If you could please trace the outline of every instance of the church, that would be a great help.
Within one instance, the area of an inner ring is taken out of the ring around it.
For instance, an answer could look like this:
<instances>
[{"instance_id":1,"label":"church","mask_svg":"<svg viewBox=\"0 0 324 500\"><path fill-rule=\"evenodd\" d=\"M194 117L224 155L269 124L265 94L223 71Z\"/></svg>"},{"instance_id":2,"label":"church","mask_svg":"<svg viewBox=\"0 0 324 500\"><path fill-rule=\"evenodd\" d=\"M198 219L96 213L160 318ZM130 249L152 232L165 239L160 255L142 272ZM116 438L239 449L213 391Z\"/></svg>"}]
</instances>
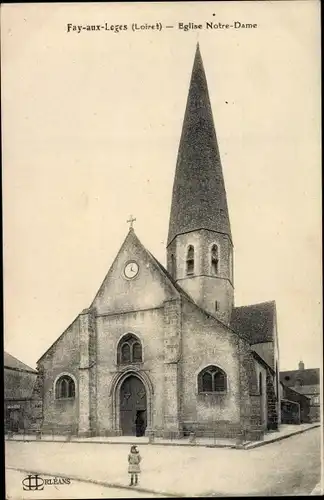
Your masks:
<instances>
[{"instance_id":1,"label":"church","mask_svg":"<svg viewBox=\"0 0 324 500\"><path fill-rule=\"evenodd\" d=\"M158 437L181 437L190 434L231 438L261 439L265 431L278 428L280 423L279 354L275 301L237 307L234 302L233 242L222 167L204 67L200 49L197 45L192 71L175 172L166 253L166 269L143 245L137 236L132 223L118 253L91 304L81 312L38 361L38 377L42 387L42 430L59 433L68 432L81 436L142 436L151 433Z\"/></svg>"}]
</instances>

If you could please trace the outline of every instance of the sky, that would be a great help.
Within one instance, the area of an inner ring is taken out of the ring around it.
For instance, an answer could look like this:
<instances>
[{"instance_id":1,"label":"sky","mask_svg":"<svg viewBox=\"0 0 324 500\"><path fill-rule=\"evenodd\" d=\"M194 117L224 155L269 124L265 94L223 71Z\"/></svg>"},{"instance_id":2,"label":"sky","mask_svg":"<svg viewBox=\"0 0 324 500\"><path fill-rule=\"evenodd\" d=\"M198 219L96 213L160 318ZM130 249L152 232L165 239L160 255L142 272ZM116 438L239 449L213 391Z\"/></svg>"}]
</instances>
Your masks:
<instances>
[{"instance_id":1,"label":"sky","mask_svg":"<svg viewBox=\"0 0 324 500\"><path fill-rule=\"evenodd\" d=\"M301 358L307 368L322 366L321 181L320 130L320 44L319 3L311 0L297 2L198 2L147 4L30 4L2 5L2 86L5 350L32 366L83 309L89 306L127 234L130 213L136 218L135 230L142 243L164 264L173 179L195 48L199 42L207 78L224 173L234 245L235 305L241 305L276 300L281 370L296 368ZM257 23L256 29L223 29L180 30L177 23L211 23ZM67 25L105 24L128 25L125 31L67 32ZM153 24L162 23L162 30L131 30L132 23Z\"/></svg>"}]
</instances>

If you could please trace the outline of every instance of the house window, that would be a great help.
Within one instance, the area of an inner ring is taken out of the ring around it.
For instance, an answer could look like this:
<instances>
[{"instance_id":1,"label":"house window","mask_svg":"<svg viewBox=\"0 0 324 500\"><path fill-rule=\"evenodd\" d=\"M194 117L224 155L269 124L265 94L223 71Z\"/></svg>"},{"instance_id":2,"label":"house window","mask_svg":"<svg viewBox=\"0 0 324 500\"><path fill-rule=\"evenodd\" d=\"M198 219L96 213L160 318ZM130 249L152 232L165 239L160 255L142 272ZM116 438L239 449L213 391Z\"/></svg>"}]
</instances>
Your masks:
<instances>
[{"instance_id":1,"label":"house window","mask_svg":"<svg viewBox=\"0 0 324 500\"><path fill-rule=\"evenodd\" d=\"M314 405L318 405L319 403L319 398L320 397L317 396L313 397L313 403Z\"/></svg>"},{"instance_id":2,"label":"house window","mask_svg":"<svg viewBox=\"0 0 324 500\"><path fill-rule=\"evenodd\" d=\"M213 275L217 275L219 271L219 257L218 246L215 244L214 244L211 249L211 271Z\"/></svg>"},{"instance_id":3,"label":"house window","mask_svg":"<svg viewBox=\"0 0 324 500\"><path fill-rule=\"evenodd\" d=\"M126 334L128 335L123 336L118 345L117 352L117 360L118 364L122 364L137 363L142 362L142 346L140 341L135 335L131 334Z\"/></svg>"},{"instance_id":4,"label":"house window","mask_svg":"<svg viewBox=\"0 0 324 500\"><path fill-rule=\"evenodd\" d=\"M186 274L189 275L194 274L194 248L191 244L188 248L187 252L186 267Z\"/></svg>"},{"instance_id":5,"label":"house window","mask_svg":"<svg viewBox=\"0 0 324 500\"><path fill-rule=\"evenodd\" d=\"M74 398L75 396L75 384L73 380L70 376L66 375L64 375L59 378L56 383L55 390L55 395L56 399L61 399Z\"/></svg>"},{"instance_id":6,"label":"house window","mask_svg":"<svg viewBox=\"0 0 324 500\"><path fill-rule=\"evenodd\" d=\"M218 312L219 310L219 302L217 301L215 301L215 312Z\"/></svg>"},{"instance_id":7,"label":"house window","mask_svg":"<svg viewBox=\"0 0 324 500\"><path fill-rule=\"evenodd\" d=\"M204 369L198 374L198 392L201 393L209 392L210 393L224 393L227 389L227 378L225 372L217 366L209 366Z\"/></svg>"}]
</instances>

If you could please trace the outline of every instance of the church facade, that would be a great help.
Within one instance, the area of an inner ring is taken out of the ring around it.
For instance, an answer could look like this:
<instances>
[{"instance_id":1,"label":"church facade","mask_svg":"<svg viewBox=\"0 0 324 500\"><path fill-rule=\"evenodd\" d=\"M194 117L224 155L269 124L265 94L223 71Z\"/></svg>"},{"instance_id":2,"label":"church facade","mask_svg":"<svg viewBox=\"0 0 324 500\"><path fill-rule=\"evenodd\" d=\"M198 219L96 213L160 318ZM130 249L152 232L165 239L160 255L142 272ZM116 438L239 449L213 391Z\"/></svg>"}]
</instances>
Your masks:
<instances>
[{"instance_id":1,"label":"church facade","mask_svg":"<svg viewBox=\"0 0 324 500\"><path fill-rule=\"evenodd\" d=\"M82 436L105 435L142 435L152 432L159 437L181 436L191 433L229 437L243 436L247 439L260 439L266 430L276 428L280 423L279 356L275 301L240 307L234 306L233 243L224 180L205 73L199 47L197 45L179 148L173 189L167 248L166 270L143 245L131 227L93 302L80 314L38 361L38 376L42 386L43 431L63 432L68 431Z\"/></svg>"}]
</instances>

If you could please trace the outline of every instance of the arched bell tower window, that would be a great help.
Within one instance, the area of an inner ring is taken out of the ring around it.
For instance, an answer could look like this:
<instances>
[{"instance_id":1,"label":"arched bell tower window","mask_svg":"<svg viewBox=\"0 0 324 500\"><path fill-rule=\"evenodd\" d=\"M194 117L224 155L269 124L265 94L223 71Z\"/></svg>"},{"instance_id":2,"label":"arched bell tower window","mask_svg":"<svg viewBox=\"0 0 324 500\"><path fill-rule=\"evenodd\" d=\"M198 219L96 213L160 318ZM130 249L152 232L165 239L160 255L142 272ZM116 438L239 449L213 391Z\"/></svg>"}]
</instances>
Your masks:
<instances>
[{"instance_id":1,"label":"arched bell tower window","mask_svg":"<svg viewBox=\"0 0 324 500\"><path fill-rule=\"evenodd\" d=\"M126 334L128 335L123 336L118 345L117 350L117 363L121 364L142 363L142 346L140 340L135 335L131 334Z\"/></svg>"},{"instance_id":2,"label":"arched bell tower window","mask_svg":"<svg viewBox=\"0 0 324 500\"><path fill-rule=\"evenodd\" d=\"M211 271L213 275L218 275L219 269L219 253L218 246L215 244L214 244L211 249Z\"/></svg>"},{"instance_id":3,"label":"arched bell tower window","mask_svg":"<svg viewBox=\"0 0 324 500\"><path fill-rule=\"evenodd\" d=\"M71 377L67 375L62 375L57 381L55 387L55 398L57 399L61 399L74 398L75 396L75 385L74 381Z\"/></svg>"},{"instance_id":4,"label":"arched bell tower window","mask_svg":"<svg viewBox=\"0 0 324 500\"><path fill-rule=\"evenodd\" d=\"M203 393L207 392L220 393L226 392L227 388L227 377L225 372L220 368L216 366L209 366L204 369L198 374L198 392Z\"/></svg>"},{"instance_id":5,"label":"arched bell tower window","mask_svg":"<svg viewBox=\"0 0 324 500\"><path fill-rule=\"evenodd\" d=\"M186 273L187 275L191 275L194 274L194 248L191 244L188 248L187 252L186 265Z\"/></svg>"}]
</instances>

